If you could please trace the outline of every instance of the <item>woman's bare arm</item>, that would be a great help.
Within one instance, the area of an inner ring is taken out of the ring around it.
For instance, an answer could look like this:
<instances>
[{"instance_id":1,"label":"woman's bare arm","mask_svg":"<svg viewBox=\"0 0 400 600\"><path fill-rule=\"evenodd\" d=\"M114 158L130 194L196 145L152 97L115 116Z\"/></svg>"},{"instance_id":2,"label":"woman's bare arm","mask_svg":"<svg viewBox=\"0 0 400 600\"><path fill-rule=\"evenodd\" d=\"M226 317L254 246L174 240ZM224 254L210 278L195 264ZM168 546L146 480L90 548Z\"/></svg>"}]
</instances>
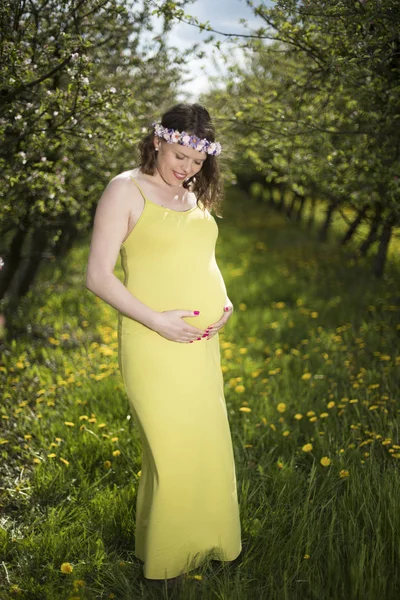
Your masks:
<instances>
[{"instance_id":1,"label":"woman's bare arm","mask_svg":"<svg viewBox=\"0 0 400 600\"><path fill-rule=\"evenodd\" d=\"M153 329L158 312L152 309L130 293L124 285L113 273L121 244L128 234L129 218L133 203L138 196L126 175L120 175L111 180L104 191L98 203L95 216L86 275L86 287L96 295L123 314Z\"/></svg>"}]
</instances>

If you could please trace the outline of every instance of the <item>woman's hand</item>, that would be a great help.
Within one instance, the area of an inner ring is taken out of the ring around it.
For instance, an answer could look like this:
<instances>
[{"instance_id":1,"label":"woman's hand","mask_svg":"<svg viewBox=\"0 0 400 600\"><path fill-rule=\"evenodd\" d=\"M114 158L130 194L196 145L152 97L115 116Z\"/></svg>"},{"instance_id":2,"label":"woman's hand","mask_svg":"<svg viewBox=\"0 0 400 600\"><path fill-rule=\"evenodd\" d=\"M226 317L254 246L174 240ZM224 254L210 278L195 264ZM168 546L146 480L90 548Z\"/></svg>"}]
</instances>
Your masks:
<instances>
[{"instance_id":1,"label":"woman's hand","mask_svg":"<svg viewBox=\"0 0 400 600\"><path fill-rule=\"evenodd\" d=\"M223 315L220 320L213 324L208 327L207 329L209 332L207 339L209 339L219 331L227 322L233 313L233 305L228 298L224 307L224 311Z\"/></svg>"},{"instance_id":2,"label":"woman's hand","mask_svg":"<svg viewBox=\"0 0 400 600\"><path fill-rule=\"evenodd\" d=\"M161 312L158 313L154 320L154 325L152 329L167 339L171 341L186 343L192 342L208 335L208 329L206 330L199 329L187 323L182 317L191 317L195 318L197 316L194 311L183 310L179 309L174 309Z\"/></svg>"}]
</instances>

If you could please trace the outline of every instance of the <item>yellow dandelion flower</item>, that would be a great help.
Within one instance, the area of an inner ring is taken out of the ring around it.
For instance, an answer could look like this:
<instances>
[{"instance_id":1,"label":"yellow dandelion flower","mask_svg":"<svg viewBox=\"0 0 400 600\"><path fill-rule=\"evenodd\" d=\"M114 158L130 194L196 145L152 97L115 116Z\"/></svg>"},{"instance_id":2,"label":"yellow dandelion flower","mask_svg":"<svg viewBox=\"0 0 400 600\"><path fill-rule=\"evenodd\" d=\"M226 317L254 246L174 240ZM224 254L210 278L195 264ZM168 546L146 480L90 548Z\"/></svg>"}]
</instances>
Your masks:
<instances>
[{"instance_id":1,"label":"yellow dandelion flower","mask_svg":"<svg viewBox=\"0 0 400 600\"><path fill-rule=\"evenodd\" d=\"M370 411L377 410L379 408L378 405L371 405L370 407L369 405L369 409Z\"/></svg>"},{"instance_id":2,"label":"yellow dandelion flower","mask_svg":"<svg viewBox=\"0 0 400 600\"><path fill-rule=\"evenodd\" d=\"M108 469L109 467L110 469L112 465L111 461L107 460L104 463L104 467Z\"/></svg>"},{"instance_id":3,"label":"yellow dandelion flower","mask_svg":"<svg viewBox=\"0 0 400 600\"><path fill-rule=\"evenodd\" d=\"M313 448L313 445L310 443L306 443L308 444L303 445L302 450L304 452L311 452Z\"/></svg>"},{"instance_id":4,"label":"yellow dandelion flower","mask_svg":"<svg viewBox=\"0 0 400 600\"><path fill-rule=\"evenodd\" d=\"M330 409L334 407L335 406L335 402L334 401L330 401L327 405L327 408Z\"/></svg>"},{"instance_id":5,"label":"yellow dandelion flower","mask_svg":"<svg viewBox=\"0 0 400 600\"><path fill-rule=\"evenodd\" d=\"M114 442L118 441L119 438L117 437L113 437L112 436L111 441Z\"/></svg>"},{"instance_id":6,"label":"yellow dandelion flower","mask_svg":"<svg viewBox=\"0 0 400 600\"><path fill-rule=\"evenodd\" d=\"M278 460L277 463L278 468L281 469L285 466L284 465L283 462L282 462Z\"/></svg>"},{"instance_id":7,"label":"yellow dandelion flower","mask_svg":"<svg viewBox=\"0 0 400 600\"><path fill-rule=\"evenodd\" d=\"M310 313L310 316L313 318L317 318L318 316L318 312L314 311Z\"/></svg>"},{"instance_id":8,"label":"yellow dandelion flower","mask_svg":"<svg viewBox=\"0 0 400 600\"><path fill-rule=\"evenodd\" d=\"M79 420L87 420L90 418L86 415L80 415L79 418Z\"/></svg>"},{"instance_id":9,"label":"yellow dandelion flower","mask_svg":"<svg viewBox=\"0 0 400 600\"><path fill-rule=\"evenodd\" d=\"M239 353L242 354L246 354L248 351L248 349L244 347L243 347L239 349Z\"/></svg>"},{"instance_id":10,"label":"yellow dandelion flower","mask_svg":"<svg viewBox=\"0 0 400 600\"><path fill-rule=\"evenodd\" d=\"M243 406L239 408L239 411L248 413L251 412L251 408L244 406Z\"/></svg>"},{"instance_id":11,"label":"yellow dandelion flower","mask_svg":"<svg viewBox=\"0 0 400 600\"><path fill-rule=\"evenodd\" d=\"M313 411L309 411L305 414L309 417L315 416L316 413Z\"/></svg>"},{"instance_id":12,"label":"yellow dandelion flower","mask_svg":"<svg viewBox=\"0 0 400 600\"><path fill-rule=\"evenodd\" d=\"M339 475L341 478L345 478L349 477L349 471L344 469L342 469L339 474Z\"/></svg>"},{"instance_id":13,"label":"yellow dandelion flower","mask_svg":"<svg viewBox=\"0 0 400 600\"><path fill-rule=\"evenodd\" d=\"M309 419L310 422L315 422L317 421L317 417L316 416L314 416L310 418Z\"/></svg>"},{"instance_id":14,"label":"yellow dandelion flower","mask_svg":"<svg viewBox=\"0 0 400 600\"><path fill-rule=\"evenodd\" d=\"M274 431L276 431L276 427L272 422L270 425L270 428Z\"/></svg>"},{"instance_id":15,"label":"yellow dandelion flower","mask_svg":"<svg viewBox=\"0 0 400 600\"><path fill-rule=\"evenodd\" d=\"M330 414L325 412L320 414L320 418L327 418L329 415Z\"/></svg>"},{"instance_id":16,"label":"yellow dandelion flower","mask_svg":"<svg viewBox=\"0 0 400 600\"><path fill-rule=\"evenodd\" d=\"M237 393L243 393L245 390L245 386L241 385L238 385L234 388Z\"/></svg>"},{"instance_id":17,"label":"yellow dandelion flower","mask_svg":"<svg viewBox=\"0 0 400 600\"><path fill-rule=\"evenodd\" d=\"M49 459L50 458L55 458L57 455L55 453L51 453L47 455Z\"/></svg>"},{"instance_id":18,"label":"yellow dandelion flower","mask_svg":"<svg viewBox=\"0 0 400 600\"><path fill-rule=\"evenodd\" d=\"M73 569L73 566L68 562L64 562L63 564L62 562L60 569L62 573L68 574L72 573Z\"/></svg>"},{"instance_id":19,"label":"yellow dandelion flower","mask_svg":"<svg viewBox=\"0 0 400 600\"><path fill-rule=\"evenodd\" d=\"M310 379L311 379L312 375L311 373L307 372L305 372L301 377L301 379L306 381Z\"/></svg>"},{"instance_id":20,"label":"yellow dandelion flower","mask_svg":"<svg viewBox=\"0 0 400 600\"><path fill-rule=\"evenodd\" d=\"M305 554L303 558L307 560L311 557L310 556L309 554Z\"/></svg>"},{"instance_id":21,"label":"yellow dandelion flower","mask_svg":"<svg viewBox=\"0 0 400 600\"><path fill-rule=\"evenodd\" d=\"M286 408L286 404L282 402L279 402L276 407L278 411L278 412L282 413L285 412Z\"/></svg>"},{"instance_id":22,"label":"yellow dandelion flower","mask_svg":"<svg viewBox=\"0 0 400 600\"><path fill-rule=\"evenodd\" d=\"M60 456L60 461L64 463L64 464L68 466L69 465L69 461L61 457Z\"/></svg>"},{"instance_id":23,"label":"yellow dandelion flower","mask_svg":"<svg viewBox=\"0 0 400 600\"><path fill-rule=\"evenodd\" d=\"M98 428L103 428L107 426L105 423L102 423L98 425Z\"/></svg>"},{"instance_id":24,"label":"yellow dandelion flower","mask_svg":"<svg viewBox=\"0 0 400 600\"><path fill-rule=\"evenodd\" d=\"M239 308L241 311L245 311L247 309L247 305L244 303L239 303Z\"/></svg>"},{"instance_id":25,"label":"yellow dandelion flower","mask_svg":"<svg viewBox=\"0 0 400 600\"><path fill-rule=\"evenodd\" d=\"M73 422L65 421L64 424L70 427L74 427L75 425Z\"/></svg>"},{"instance_id":26,"label":"yellow dandelion flower","mask_svg":"<svg viewBox=\"0 0 400 600\"><path fill-rule=\"evenodd\" d=\"M37 464L41 463L41 460L38 458L34 458L33 461L36 465Z\"/></svg>"},{"instance_id":27,"label":"yellow dandelion flower","mask_svg":"<svg viewBox=\"0 0 400 600\"><path fill-rule=\"evenodd\" d=\"M284 437L288 437L290 435L290 431L288 430L285 430L285 432L284 430L282 434Z\"/></svg>"},{"instance_id":28,"label":"yellow dandelion flower","mask_svg":"<svg viewBox=\"0 0 400 600\"><path fill-rule=\"evenodd\" d=\"M295 419L297 420L301 420L303 417L304 416L300 413L296 413L294 416Z\"/></svg>"},{"instance_id":29,"label":"yellow dandelion flower","mask_svg":"<svg viewBox=\"0 0 400 600\"><path fill-rule=\"evenodd\" d=\"M116 450L112 452L113 456L115 456L115 457L120 455L121 453L121 451L120 450Z\"/></svg>"},{"instance_id":30,"label":"yellow dandelion flower","mask_svg":"<svg viewBox=\"0 0 400 600\"><path fill-rule=\"evenodd\" d=\"M267 425L267 419L265 417L261 417L263 418L261 419L264 425Z\"/></svg>"},{"instance_id":31,"label":"yellow dandelion flower","mask_svg":"<svg viewBox=\"0 0 400 600\"><path fill-rule=\"evenodd\" d=\"M325 456L320 459L320 464L325 467L328 467L331 463L331 459L329 457Z\"/></svg>"}]
</instances>

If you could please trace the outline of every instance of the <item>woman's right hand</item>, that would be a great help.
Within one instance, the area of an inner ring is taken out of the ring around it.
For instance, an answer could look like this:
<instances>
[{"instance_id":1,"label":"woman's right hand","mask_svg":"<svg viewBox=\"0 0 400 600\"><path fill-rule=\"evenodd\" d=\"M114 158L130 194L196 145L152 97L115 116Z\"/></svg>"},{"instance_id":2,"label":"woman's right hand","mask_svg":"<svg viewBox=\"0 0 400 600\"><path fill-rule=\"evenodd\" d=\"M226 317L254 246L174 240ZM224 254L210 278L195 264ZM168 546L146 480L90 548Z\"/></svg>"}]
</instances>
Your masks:
<instances>
[{"instance_id":1,"label":"woman's right hand","mask_svg":"<svg viewBox=\"0 0 400 600\"><path fill-rule=\"evenodd\" d=\"M159 312L155 320L154 326L151 328L155 331L170 341L185 343L190 343L208 335L208 330L199 329L187 323L182 317L191 317L195 318L197 316L194 311L183 310L179 309L173 309L175 310L170 310Z\"/></svg>"}]
</instances>

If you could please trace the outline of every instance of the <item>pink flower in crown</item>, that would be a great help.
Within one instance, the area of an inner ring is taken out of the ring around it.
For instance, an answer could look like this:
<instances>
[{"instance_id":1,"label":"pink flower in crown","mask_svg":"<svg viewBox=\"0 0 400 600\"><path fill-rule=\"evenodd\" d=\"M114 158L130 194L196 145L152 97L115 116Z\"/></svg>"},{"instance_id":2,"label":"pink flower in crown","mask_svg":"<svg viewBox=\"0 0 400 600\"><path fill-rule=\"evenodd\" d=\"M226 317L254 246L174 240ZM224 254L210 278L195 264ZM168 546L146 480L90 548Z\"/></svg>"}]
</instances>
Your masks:
<instances>
[{"instance_id":1,"label":"pink flower in crown","mask_svg":"<svg viewBox=\"0 0 400 600\"><path fill-rule=\"evenodd\" d=\"M190 136L187 134L185 134L182 138L182 142L184 145L188 145L190 142Z\"/></svg>"},{"instance_id":2,"label":"pink flower in crown","mask_svg":"<svg viewBox=\"0 0 400 600\"><path fill-rule=\"evenodd\" d=\"M179 131L174 131L174 132L171 136L171 143L177 143L180 138L180 134L181 135Z\"/></svg>"}]
</instances>

